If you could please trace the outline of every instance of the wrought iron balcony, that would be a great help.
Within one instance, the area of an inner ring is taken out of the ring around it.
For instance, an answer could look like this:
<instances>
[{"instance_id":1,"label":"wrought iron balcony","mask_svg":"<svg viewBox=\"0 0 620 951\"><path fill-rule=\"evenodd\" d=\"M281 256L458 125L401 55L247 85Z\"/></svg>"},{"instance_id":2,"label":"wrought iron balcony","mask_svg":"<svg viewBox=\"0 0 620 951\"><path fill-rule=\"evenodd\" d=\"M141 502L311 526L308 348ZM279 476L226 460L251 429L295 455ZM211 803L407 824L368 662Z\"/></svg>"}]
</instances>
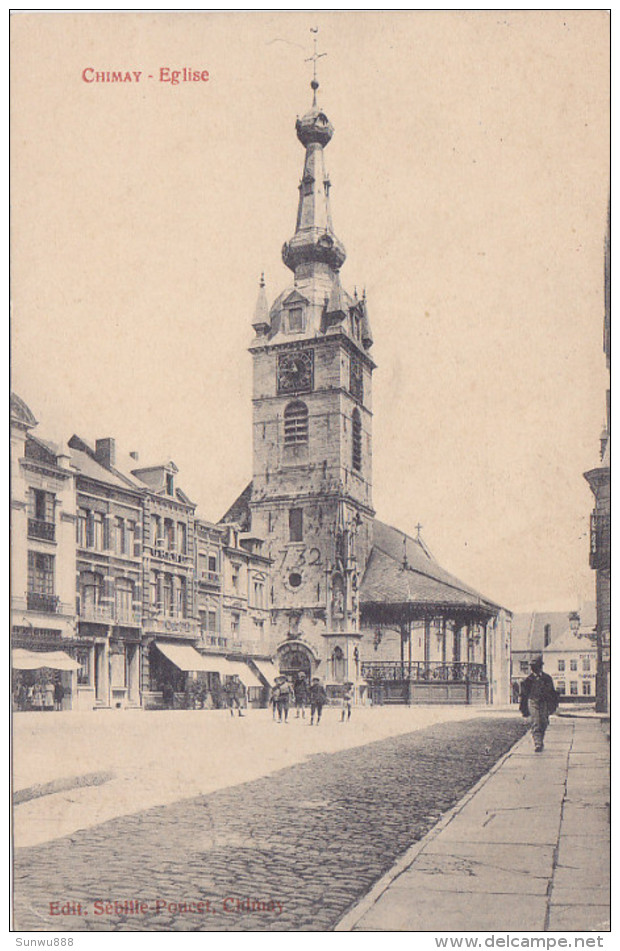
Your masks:
<instances>
[{"instance_id":1,"label":"wrought iron balcony","mask_svg":"<svg viewBox=\"0 0 620 951\"><path fill-rule=\"evenodd\" d=\"M27 592L27 606L28 610L36 611L44 613L58 613L59 601L58 596L33 592Z\"/></svg>"},{"instance_id":2,"label":"wrought iron balcony","mask_svg":"<svg viewBox=\"0 0 620 951\"><path fill-rule=\"evenodd\" d=\"M464 682L483 683L487 682L487 672L484 664L459 662L448 663L415 661L409 662L380 661L372 662L361 662L361 676L369 682L394 681L404 681L430 683Z\"/></svg>"},{"instance_id":3,"label":"wrought iron balcony","mask_svg":"<svg viewBox=\"0 0 620 951\"><path fill-rule=\"evenodd\" d=\"M28 537L48 541L55 541L55 523L33 518L28 518Z\"/></svg>"}]
</instances>

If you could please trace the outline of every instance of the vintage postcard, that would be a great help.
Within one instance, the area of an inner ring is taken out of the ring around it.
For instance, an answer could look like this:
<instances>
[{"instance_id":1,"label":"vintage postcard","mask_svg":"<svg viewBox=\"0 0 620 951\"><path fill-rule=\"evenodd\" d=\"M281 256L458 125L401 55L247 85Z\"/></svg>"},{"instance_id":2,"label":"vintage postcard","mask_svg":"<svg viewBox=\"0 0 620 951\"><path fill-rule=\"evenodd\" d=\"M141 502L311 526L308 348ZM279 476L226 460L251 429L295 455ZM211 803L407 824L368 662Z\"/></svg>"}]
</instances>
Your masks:
<instances>
[{"instance_id":1,"label":"vintage postcard","mask_svg":"<svg viewBox=\"0 0 620 951\"><path fill-rule=\"evenodd\" d=\"M457 11L14 12L11 17L11 677L13 760L13 929L20 933L76 933L195 932L416 932L422 948L447 947L463 933L481 933L479 947L506 947L506 935L571 933L569 947L600 947L610 928L609 859L610 548L609 543L609 13L603 10Z\"/></svg>"}]
</instances>

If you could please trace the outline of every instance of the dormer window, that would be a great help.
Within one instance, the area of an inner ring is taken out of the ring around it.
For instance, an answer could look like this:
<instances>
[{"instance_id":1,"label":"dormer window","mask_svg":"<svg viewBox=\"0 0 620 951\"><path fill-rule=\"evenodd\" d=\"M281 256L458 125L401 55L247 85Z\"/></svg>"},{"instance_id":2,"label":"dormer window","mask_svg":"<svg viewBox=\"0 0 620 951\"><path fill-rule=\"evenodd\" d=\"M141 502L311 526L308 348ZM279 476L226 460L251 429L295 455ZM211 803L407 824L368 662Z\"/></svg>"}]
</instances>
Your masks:
<instances>
[{"instance_id":1,"label":"dormer window","mask_svg":"<svg viewBox=\"0 0 620 951\"><path fill-rule=\"evenodd\" d=\"M174 484L173 475L170 473L166 473L166 493L171 496L174 494Z\"/></svg>"},{"instance_id":2,"label":"dormer window","mask_svg":"<svg viewBox=\"0 0 620 951\"><path fill-rule=\"evenodd\" d=\"M301 306L288 309L288 326L289 332L299 332L303 331L303 314Z\"/></svg>"}]
</instances>

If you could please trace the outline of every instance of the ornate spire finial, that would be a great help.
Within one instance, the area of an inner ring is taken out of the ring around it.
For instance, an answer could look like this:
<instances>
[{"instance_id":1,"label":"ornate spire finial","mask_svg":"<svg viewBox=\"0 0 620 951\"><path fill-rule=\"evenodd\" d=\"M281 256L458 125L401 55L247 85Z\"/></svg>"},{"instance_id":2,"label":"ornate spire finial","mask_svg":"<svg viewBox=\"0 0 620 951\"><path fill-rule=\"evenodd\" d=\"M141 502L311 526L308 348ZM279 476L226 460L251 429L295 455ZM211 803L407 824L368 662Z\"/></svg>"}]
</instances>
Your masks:
<instances>
[{"instance_id":1,"label":"ornate spire finial","mask_svg":"<svg viewBox=\"0 0 620 951\"><path fill-rule=\"evenodd\" d=\"M263 288L265 287L265 276L264 272L265 271L261 272L261 276L259 284L260 287Z\"/></svg>"},{"instance_id":2,"label":"ornate spire finial","mask_svg":"<svg viewBox=\"0 0 620 951\"><path fill-rule=\"evenodd\" d=\"M317 60L327 55L325 52L320 54L317 52L318 32L318 27L314 27L309 29L313 36L314 50L313 55L305 60L307 62L313 62L313 78L310 85L313 90L313 106L317 106L317 97L316 93L319 86L317 79L317 70L316 68Z\"/></svg>"}]
</instances>

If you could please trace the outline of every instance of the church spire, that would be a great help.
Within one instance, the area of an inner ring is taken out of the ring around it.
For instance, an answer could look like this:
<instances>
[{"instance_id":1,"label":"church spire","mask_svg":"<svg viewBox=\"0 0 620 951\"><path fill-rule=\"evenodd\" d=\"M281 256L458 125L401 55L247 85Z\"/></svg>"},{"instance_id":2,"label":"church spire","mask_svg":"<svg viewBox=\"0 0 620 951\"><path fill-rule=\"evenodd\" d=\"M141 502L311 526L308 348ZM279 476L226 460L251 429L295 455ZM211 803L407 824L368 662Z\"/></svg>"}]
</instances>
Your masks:
<instances>
[{"instance_id":1,"label":"church spire","mask_svg":"<svg viewBox=\"0 0 620 951\"><path fill-rule=\"evenodd\" d=\"M337 272L347 258L345 248L333 232L329 198L330 182L324 167L324 149L332 138L334 129L327 116L317 104L317 92L319 84L316 78L316 60L327 54L317 54L315 36L315 51L311 58L314 68L311 86L313 93L313 103L311 108L296 124L297 137L306 150L302 177L299 187L299 200L295 235L283 246L282 257L284 262L297 276L306 277L315 273L318 265L326 265L331 272Z\"/></svg>"}]
</instances>

